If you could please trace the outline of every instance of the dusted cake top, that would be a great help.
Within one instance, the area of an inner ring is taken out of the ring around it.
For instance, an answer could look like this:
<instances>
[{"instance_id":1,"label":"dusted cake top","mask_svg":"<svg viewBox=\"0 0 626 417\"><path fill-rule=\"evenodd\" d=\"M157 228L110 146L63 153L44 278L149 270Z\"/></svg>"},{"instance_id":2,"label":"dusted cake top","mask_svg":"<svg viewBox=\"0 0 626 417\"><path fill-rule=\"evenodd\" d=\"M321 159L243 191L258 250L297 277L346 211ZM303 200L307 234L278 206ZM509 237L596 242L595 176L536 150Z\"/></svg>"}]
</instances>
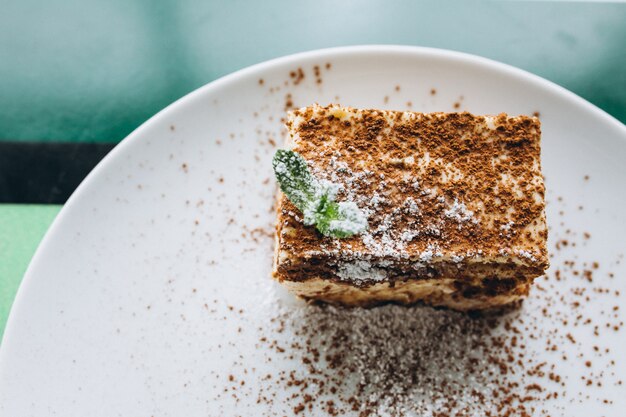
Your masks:
<instances>
[{"instance_id":1,"label":"dusted cake top","mask_svg":"<svg viewBox=\"0 0 626 417\"><path fill-rule=\"evenodd\" d=\"M513 262L544 270L548 264L546 248L547 231L544 210L544 186L540 168L540 123L536 117L476 116L466 113L424 113L355 109L333 105L326 107L316 105L290 112L288 116L288 147L302 155L317 178L339 184L338 201L353 201L366 213L370 227L364 233L345 239L324 238L312 227L303 226L299 212L284 196L280 196L280 245L277 249L278 261L303 262L310 258L330 257L356 261L361 260L394 261L401 259L427 264L440 261L465 262Z\"/></svg>"}]
</instances>

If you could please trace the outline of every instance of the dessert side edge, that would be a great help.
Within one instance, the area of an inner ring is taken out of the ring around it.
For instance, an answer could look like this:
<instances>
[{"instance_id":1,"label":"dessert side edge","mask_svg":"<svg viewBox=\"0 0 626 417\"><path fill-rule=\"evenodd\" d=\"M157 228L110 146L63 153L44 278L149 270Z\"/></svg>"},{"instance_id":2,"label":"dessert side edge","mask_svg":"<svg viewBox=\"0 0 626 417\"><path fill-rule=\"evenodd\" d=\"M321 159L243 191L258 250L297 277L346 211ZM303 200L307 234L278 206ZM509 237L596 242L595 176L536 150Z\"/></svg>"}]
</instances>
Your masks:
<instances>
[{"instance_id":1,"label":"dessert side edge","mask_svg":"<svg viewBox=\"0 0 626 417\"><path fill-rule=\"evenodd\" d=\"M536 117L478 116L467 113L425 113L356 109L334 105L324 107L316 105L289 112L287 122L289 151L282 151L280 164L274 166L282 191L278 193L275 255L273 275L292 292L304 298L346 305L368 306L388 302L410 304L418 302L461 310L477 310L507 305L527 296L534 279L544 273L548 266L544 189L540 160L540 122Z\"/></svg>"}]
</instances>

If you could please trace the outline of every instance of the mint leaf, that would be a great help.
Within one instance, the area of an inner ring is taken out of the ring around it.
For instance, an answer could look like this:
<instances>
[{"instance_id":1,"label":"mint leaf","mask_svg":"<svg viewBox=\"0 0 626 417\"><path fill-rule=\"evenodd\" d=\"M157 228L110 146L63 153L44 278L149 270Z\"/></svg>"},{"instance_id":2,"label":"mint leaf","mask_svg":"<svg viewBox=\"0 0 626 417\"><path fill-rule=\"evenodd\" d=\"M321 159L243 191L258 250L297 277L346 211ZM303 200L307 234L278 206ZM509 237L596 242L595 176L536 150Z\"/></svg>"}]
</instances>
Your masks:
<instances>
[{"instance_id":1,"label":"mint leaf","mask_svg":"<svg viewBox=\"0 0 626 417\"><path fill-rule=\"evenodd\" d=\"M337 203L332 203L337 205L337 215L330 221L327 235L338 238L345 238L362 232L367 229L368 225L367 219L365 215L354 202L341 202Z\"/></svg>"},{"instance_id":2,"label":"mint leaf","mask_svg":"<svg viewBox=\"0 0 626 417\"><path fill-rule=\"evenodd\" d=\"M279 184L282 191L287 197L300 211L304 212L315 195L316 181L310 173L306 162L302 156L293 151L283 150L277 150L272 160L273 169Z\"/></svg>"},{"instance_id":3,"label":"mint leaf","mask_svg":"<svg viewBox=\"0 0 626 417\"><path fill-rule=\"evenodd\" d=\"M285 150L278 150L273 159L273 168L280 187L289 200L302 212L305 225L315 225L318 231L324 235L337 238L345 238L359 233L367 229L368 225L366 216L354 202L336 202L335 198L340 186L336 184L319 180L312 175L304 158L296 152Z\"/></svg>"}]
</instances>

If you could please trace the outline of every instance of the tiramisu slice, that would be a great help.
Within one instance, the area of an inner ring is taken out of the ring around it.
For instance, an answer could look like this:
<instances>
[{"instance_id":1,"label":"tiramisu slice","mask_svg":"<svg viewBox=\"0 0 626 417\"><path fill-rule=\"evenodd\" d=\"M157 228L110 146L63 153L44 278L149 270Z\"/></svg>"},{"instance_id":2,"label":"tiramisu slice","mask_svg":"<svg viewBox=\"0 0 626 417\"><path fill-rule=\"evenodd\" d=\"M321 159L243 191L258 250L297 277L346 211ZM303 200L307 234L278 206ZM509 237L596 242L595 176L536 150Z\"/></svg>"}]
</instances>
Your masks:
<instances>
[{"instance_id":1,"label":"tiramisu slice","mask_svg":"<svg viewBox=\"0 0 626 417\"><path fill-rule=\"evenodd\" d=\"M363 306L387 302L412 303L417 302L463 310L481 309L505 305L526 296L535 277L542 275L548 265L546 246L547 232L544 208L544 185L540 167L540 122L536 117L478 116L467 113L424 113L356 109L332 105L327 107L315 106L289 112L287 149L275 157L274 166L282 189L291 191L279 192L274 277L294 293L304 298L342 304ZM308 188L298 191L303 182L299 175L307 176Z\"/></svg>"}]
</instances>

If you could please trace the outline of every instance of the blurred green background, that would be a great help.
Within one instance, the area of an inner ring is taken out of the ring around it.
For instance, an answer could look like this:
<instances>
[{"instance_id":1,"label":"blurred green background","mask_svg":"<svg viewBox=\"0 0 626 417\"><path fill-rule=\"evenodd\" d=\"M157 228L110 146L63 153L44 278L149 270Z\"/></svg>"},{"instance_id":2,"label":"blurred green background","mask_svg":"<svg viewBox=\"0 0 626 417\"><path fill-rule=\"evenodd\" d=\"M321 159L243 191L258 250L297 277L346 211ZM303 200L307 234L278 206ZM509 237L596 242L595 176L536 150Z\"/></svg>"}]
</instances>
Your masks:
<instances>
[{"instance_id":1,"label":"blurred green background","mask_svg":"<svg viewBox=\"0 0 626 417\"><path fill-rule=\"evenodd\" d=\"M405 44L443 48L477 54L522 68L568 88L626 123L626 3L519 1L388 1L358 0L301 2L271 1L77 0L5 0L0 3L0 157L2 143L116 143L166 105L206 83L238 69L279 56L319 48L359 44ZM43 234L61 206L57 205L32 205L0 204L0 334L21 278ZM28 182L29 174L38 162L35 158L20 164L18 175ZM64 171L49 173L62 179ZM67 157L68 168L76 162Z\"/></svg>"},{"instance_id":2,"label":"blurred green background","mask_svg":"<svg viewBox=\"0 0 626 417\"><path fill-rule=\"evenodd\" d=\"M4 0L0 17L0 138L13 140L86 141L117 142L152 115L176 99L210 81L243 67L275 57L306 50L343 45L378 43L408 44L452 49L480 55L519 67L551 80L575 92L625 122L626 118L626 6L612 3L442 1L382 1L360 0L302 2L272 1L182 1Z\"/></svg>"}]
</instances>

